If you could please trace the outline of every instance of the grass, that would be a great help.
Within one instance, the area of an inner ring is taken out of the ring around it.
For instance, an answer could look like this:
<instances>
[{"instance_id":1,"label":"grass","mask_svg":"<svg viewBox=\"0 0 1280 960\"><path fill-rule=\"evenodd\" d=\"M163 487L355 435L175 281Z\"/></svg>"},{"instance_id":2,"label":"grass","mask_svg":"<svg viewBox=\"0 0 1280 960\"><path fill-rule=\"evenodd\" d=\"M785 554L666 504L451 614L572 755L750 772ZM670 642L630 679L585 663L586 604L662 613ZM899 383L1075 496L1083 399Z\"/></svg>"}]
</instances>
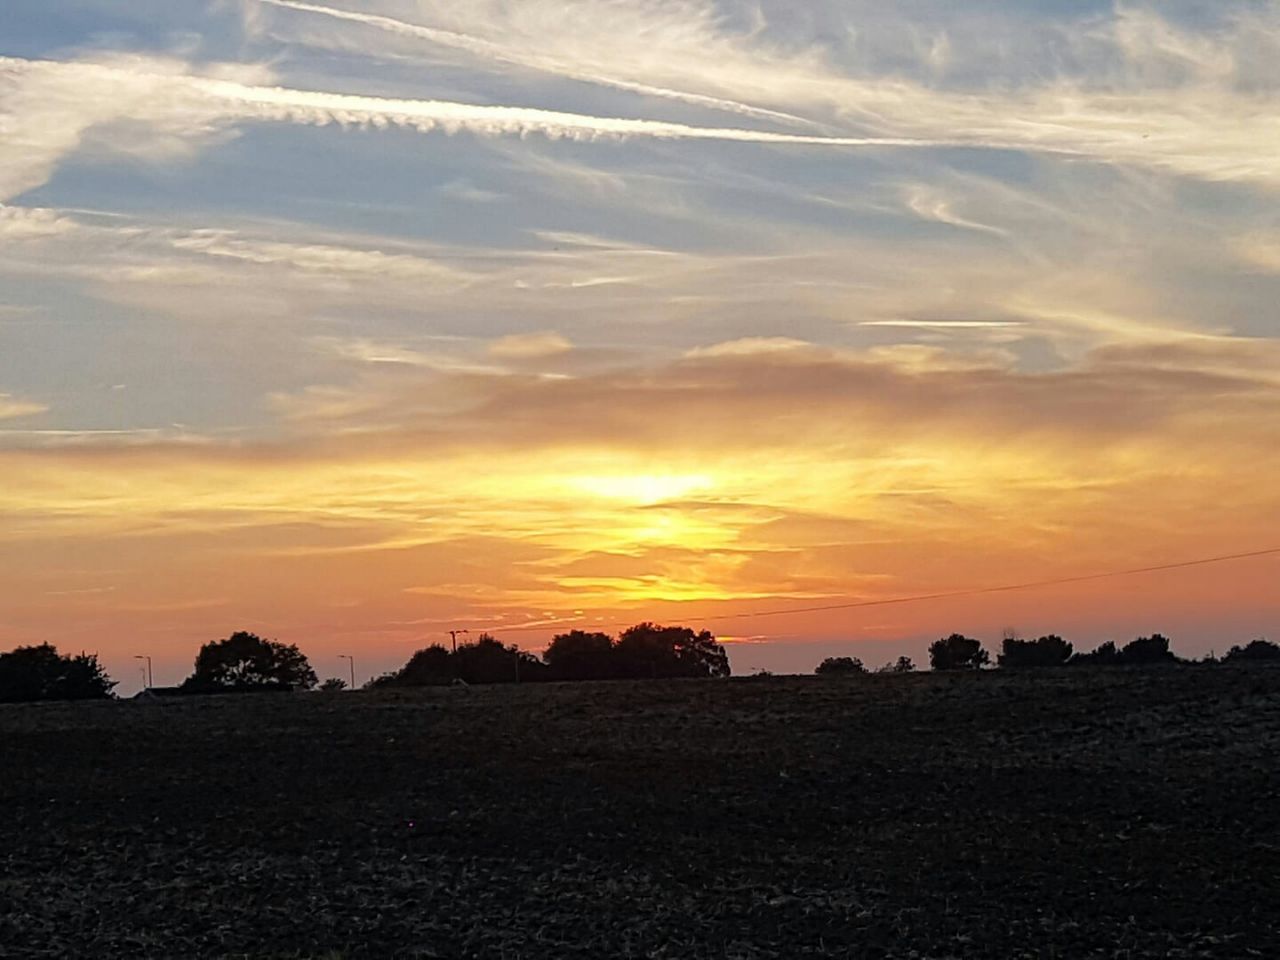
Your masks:
<instances>
[{"instance_id":1,"label":"grass","mask_svg":"<svg viewBox=\"0 0 1280 960\"><path fill-rule=\"evenodd\" d=\"M1017 674L549 685L346 694L276 695L0 708L0 957L552 958L1045 957L1278 957L1274 909L1280 901L1280 669L1220 667L1140 671L1080 669Z\"/></svg>"}]
</instances>

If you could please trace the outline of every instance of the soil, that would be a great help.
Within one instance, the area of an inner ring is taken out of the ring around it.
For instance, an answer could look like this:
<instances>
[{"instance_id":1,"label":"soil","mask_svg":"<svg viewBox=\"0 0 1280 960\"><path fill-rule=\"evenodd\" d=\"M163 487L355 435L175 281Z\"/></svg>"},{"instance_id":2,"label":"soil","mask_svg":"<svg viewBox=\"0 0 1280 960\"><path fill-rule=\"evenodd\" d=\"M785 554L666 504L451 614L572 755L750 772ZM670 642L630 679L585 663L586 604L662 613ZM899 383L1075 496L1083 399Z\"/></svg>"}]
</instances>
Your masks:
<instances>
[{"instance_id":1,"label":"soil","mask_svg":"<svg viewBox=\"0 0 1280 960\"><path fill-rule=\"evenodd\" d=\"M551 958L1136 958L1280 956L1280 668L1215 666L1141 670L1078 669L968 674L560 684L327 694L277 694L0 707L0 957Z\"/></svg>"}]
</instances>

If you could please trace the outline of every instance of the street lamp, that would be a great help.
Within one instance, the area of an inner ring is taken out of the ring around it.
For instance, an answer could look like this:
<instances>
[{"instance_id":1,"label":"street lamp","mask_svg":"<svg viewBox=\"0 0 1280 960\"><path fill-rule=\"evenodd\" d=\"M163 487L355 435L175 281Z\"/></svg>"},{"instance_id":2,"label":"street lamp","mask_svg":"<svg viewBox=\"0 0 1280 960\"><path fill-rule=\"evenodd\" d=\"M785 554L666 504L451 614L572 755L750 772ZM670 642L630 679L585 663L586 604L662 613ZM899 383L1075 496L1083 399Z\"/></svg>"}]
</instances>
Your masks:
<instances>
[{"instance_id":1,"label":"street lamp","mask_svg":"<svg viewBox=\"0 0 1280 960\"><path fill-rule=\"evenodd\" d=\"M145 679L145 684L147 689L151 689L153 685L152 674L152 658L148 655L135 655L133 659L146 660Z\"/></svg>"},{"instance_id":2,"label":"street lamp","mask_svg":"<svg viewBox=\"0 0 1280 960\"><path fill-rule=\"evenodd\" d=\"M350 667L351 689L354 690L355 686L354 660L352 655L339 655L339 659L348 659Z\"/></svg>"},{"instance_id":3,"label":"street lamp","mask_svg":"<svg viewBox=\"0 0 1280 960\"><path fill-rule=\"evenodd\" d=\"M457 650L457 643L456 638L458 634L467 634L470 632L466 629L459 630L449 630L448 633L450 634L452 642L452 651L456 656Z\"/></svg>"}]
</instances>

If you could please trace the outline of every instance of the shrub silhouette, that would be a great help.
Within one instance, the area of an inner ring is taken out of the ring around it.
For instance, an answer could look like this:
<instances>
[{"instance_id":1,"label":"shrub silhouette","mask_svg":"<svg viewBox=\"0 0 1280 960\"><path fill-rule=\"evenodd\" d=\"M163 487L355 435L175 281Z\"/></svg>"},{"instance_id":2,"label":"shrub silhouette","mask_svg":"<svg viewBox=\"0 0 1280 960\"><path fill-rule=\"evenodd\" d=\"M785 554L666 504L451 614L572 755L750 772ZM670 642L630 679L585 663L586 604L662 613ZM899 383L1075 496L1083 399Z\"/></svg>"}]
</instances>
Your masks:
<instances>
[{"instance_id":1,"label":"shrub silhouette","mask_svg":"<svg viewBox=\"0 0 1280 960\"><path fill-rule=\"evenodd\" d=\"M201 647L196 659L194 672L181 687L188 692L200 692L313 689L317 682L317 678L307 659L296 646L263 639L252 633L240 631L223 640L210 642Z\"/></svg>"},{"instance_id":2,"label":"shrub silhouette","mask_svg":"<svg viewBox=\"0 0 1280 960\"><path fill-rule=\"evenodd\" d=\"M346 690L348 685L346 681L335 677L331 677L323 681L319 686L319 690L323 692L340 692Z\"/></svg>"},{"instance_id":3,"label":"shrub silhouette","mask_svg":"<svg viewBox=\"0 0 1280 960\"><path fill-rule=\"evenodd\" d=\"M997 659L998 665L1003 668L1030 668L1060 666L1065 664L1071 659L1073 651L1072 644L1055 635L1040 636L1036 641L1027 641L1012 637L1005 637L1002 643L1002 650Z\"/></svg>"},{"instance_id":4,"label":"shrub silhouette","mask_svg":"<svg viewBox=\"0 0 1280 960\"><path fill-rule=\"evenodd\" d=\"M986 650L982 648L980 641L957 634L953 634L946 638L942 638L930 645L929 650L931 668L936 671L967 670L976 670L988 664L990 659Z\"/></svg>"},{"instance_id":5,"label":"shrub silhouette","mask_svg":"<svg viewBox=\"0 0 1280 960\"><path fill-rule=\"evenodd\" d=\"M877 669L877 673L908 673L916 671L916 667L912 659L907 656L900 656L896 661L892 661Z\"/></svg>"},{"instance_id":6,"label":"shrub silhouette","mask_svg":"<svg viewBox=\"0 0 1280 960\"><path fill-rule=\"evenodd\" d=\"M83 653L76 656L61 656L53 645L46 643L41 645L20 647L0 655L0 702L26 702L50 700L110 699L114 685L99 664L96 656Z\"/></svg>"},{"instance_id":7,"label":"shrub silhouette","mask_svg":"<svg viewBox=\"0 0 1280 960\"><path fill-rule=\"evenodd\" d=\"M1255 639L1245 646L1232 646L1224 658L1224 662L1239 662L1280 661L1280 645L1263 639Z\"/></svg>"},{"instance_id":8,"label":"shrub silhouette","mask_svg":"<svg viewBox=\"0 0 1280 960\"><path fill-rule=\"evenodd\" d=\"M603 633L574 630L568 633L555 636L543 655L551 680L596 680L612 678L620 674L613 638Z\"/></svg>"},{"instance_id":9,"label":"shrub silhouette","mask_svg":"<svg viewBox=\"0 0 1280 960\"><path fill-rule=\"evenodd\" d=\"M545 679L546 667L538 658L515 647L504 645L488 633L479 636L475 642L459 645L452 658L457 677L470 684L506 683L521 682Z\"/></svg>"},{"instance_id":10,"label":"shrub silhouette","mask_svg":"<svg viewBox=\"0 0 1280 960\"><path fill-rule=\"evenodd\" d=\"M620 635L613 651L620 676L636 678L674 678L727 677L731 673L726 652L709 631L696 632L686 627L665 627L646 622L629 628Z\"/></svg>"},{"instance_id":11,"label":"shrub silhouette","mask_svg":"<svg viewBox=\"0 0 1280 960\"><path fill-rule=\"evenodd\" d=\"M859 658L844 656L842 657L830 657L823 660L815 670L816 674L826 676L844 676L862 674L866 674L867 670Z\"/></svg>"},{"instance_id":12,"label":"shrub silhouette","mask_svg":"<svg viewBox=\"0 0 1280 960\"><path fill-rule=\"evenodd\" d=\"M1119 653L1113 641L1106 641L1092 651L1085 653L1076 653L1069 662L1072 665L1082 665L1105 666L1115 665L1119 663Z\"/></svg>"},{"instance_id":13,"label":"shrub silhouette","mask_svg":"<svg viewBox=\"0 0 1280 960\"><path fill-rule=\"evenodd\" d=\"M1169 639L1158 633L1148 637L1139 637L1127 644L1119 651L1118 662L1123 665L1144 665L1179 662L1178 658L1171 652Z\"/></svg>"}]
</instances>

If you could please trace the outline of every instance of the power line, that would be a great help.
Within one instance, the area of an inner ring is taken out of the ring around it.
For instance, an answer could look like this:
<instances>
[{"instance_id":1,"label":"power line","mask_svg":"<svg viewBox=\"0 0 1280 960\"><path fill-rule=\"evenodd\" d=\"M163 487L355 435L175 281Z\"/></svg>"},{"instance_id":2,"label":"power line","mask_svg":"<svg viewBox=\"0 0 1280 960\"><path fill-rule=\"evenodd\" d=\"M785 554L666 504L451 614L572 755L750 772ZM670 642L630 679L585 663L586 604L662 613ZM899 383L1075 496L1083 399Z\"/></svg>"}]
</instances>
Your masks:
<instances>
[{"instance_id":1,"label":"power line","mask_svg":"<svg viewBox=\"0 0 1280 960\"><path fill-rule=\"evenodd\" d=\"M1086 582L1270 556L1280 555L1280 546L1253 551L1089 574L950 591L871 600L851 601L813 606L695 617L681 617L685 622L698 623L739 620L905 604L1017 591ZM530 632L552 630L562 627L595 628L621 625L616 623L587 623L567 620L562 623L504 628L494 625L494 633Z\"/></svg>"}]
</instances>

